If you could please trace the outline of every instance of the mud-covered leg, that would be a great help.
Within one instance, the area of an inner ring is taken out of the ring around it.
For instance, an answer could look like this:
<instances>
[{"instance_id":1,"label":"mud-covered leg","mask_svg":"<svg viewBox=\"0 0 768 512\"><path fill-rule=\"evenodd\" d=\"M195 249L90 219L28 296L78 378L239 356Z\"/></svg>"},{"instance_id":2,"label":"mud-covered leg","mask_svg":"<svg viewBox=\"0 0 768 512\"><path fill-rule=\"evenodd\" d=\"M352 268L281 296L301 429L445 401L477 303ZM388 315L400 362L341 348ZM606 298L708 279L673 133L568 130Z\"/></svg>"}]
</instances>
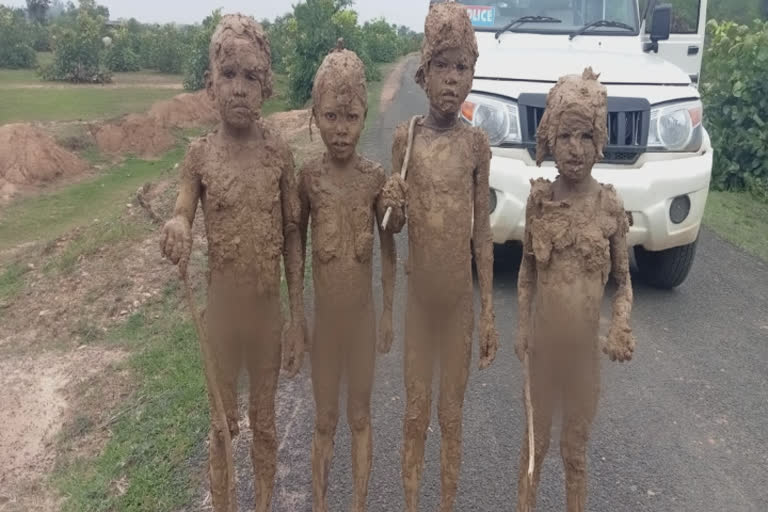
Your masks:
<instances>
[{"instance_id":1,"label":"mud-covered leg","mask_svg":"<svg viewBox=\"0 0 768 512\"><path fill-rule=\"evenodd\" d=\"M538 486L540 478L542 464L549 448L550 440L552 419L555 402L555 393L552 364L543 354L539 354L534 351L530 357L531 399L533 407L533 416L535 449L534 458L534 472L530 487L527 476L529 461L528 428L526 420L526 428L523 436L519 464L518 491L518 499L517 512L526 512L535 510Z\"/></svg>"},{"instance_id":2,"label":"mud-covered leg","mask_svg":"<svg viewBox=\"0 0 768 512\"><path fill-rule=\"evenodd\" d=\"M471 359L473 320L472 300L471 296L464 300L454 313L446 315L446 319L453 319L441 327L439 333L441 368L438 414L441 431L441 512L453 512L460 473L462 454L463 405Z\"/></svg>"},{"instance_id":3,"label":"mud-covered leg","mask_svg":"<svg viewBox=\"0 0 768 512\"><path fill-rule=\"evenodd\" d=\"M250 397L249 418L253 436L251 454L255 483L256 512L270 512L276 470L277 444L275 417L275 399L281 362L281 325L282 319L278 305L273 315L264 315L257 331L257 336L248 359L250 387Z\"/></svg>"},{"instance_id":4,"label":"mud-covered leg","mask_svg":"<svg viewBox=\"0 0 768 512\"><path fill-rule=\"evenodd\" d=\"M205 320L208 339L203 342L210 344L210 352L214 358L211 365L225 410L228 425L220 425L219 414L215 409L211 389L207 390L211 412L211 428L209 434L209 477L213 507L216 512L229 512L237 510L235 488L228 489L229 471L235 468L227 468L226 459L226 428L230 433L230 438L239 434L237 400L237 379L240 372L242 359L235 335L227 318L209 306ZM234 476L231 481L235 481Z\"/></svg>"},{"instance_id":5,"label":"mud-covered leg","mask_svg":"<svg viewBox=\"0 0 768 512\"><path fill-rule=\"evenodd\" d=\"M375 345L376 341L374 316L371 305L370 314L360 316L361 324L354 339L347 346L347 374L348 378L347 417L352 436L352 452L354 491L351 508L352 512L364 512L366 508L368 490L373 456L371 418L370 406L373 383L375 359Z\"/></svg>"},{"instance_id":6,"label":"mud-covered leg","mask_svg":"<svg viewBox=\"0 0 768 512\"><path fill-rule=\"evenodd\" d=\"M404 362L404 372L406 392L406 406L404 422L404 443L402 455L402 473L406 512L418 512L420 485L423 471L425 442L430 419L432 371L434 360L427 335L427 331L424 327L424 314L410 301L406 319L406 328Z\"/></svg>"},{"instance_id":7,"label":"mud-covered leg","mask_svg":"<svg viewBox=\"0 0 768 512\"><path fill-rule=\"evenodd\" d=\"M567 512L586 512L587 482L587 447L592 424L596 414L599 397L600 380L598 352L596 347L592 358L583 365L583 370L572 376L563 391L563 421L561 437L561 453L565 470L566 486Z\"/></svg>"},{"instance_id":8,"label":"mud-covered leg","mask_svg":"<svg viewBox=\"0 0 768 512\"><path fill-rule=\"evenodd\" d=\"M324 512L328 511L326 497L330 470L334 447L334 441L339 413L339 391L343 356L340 352L341 345L338 339L338 332L335 336L319 328L315 333L311 354L312 378L316 414L312 450L313 512Z\"/></svg>"}]
</instances>

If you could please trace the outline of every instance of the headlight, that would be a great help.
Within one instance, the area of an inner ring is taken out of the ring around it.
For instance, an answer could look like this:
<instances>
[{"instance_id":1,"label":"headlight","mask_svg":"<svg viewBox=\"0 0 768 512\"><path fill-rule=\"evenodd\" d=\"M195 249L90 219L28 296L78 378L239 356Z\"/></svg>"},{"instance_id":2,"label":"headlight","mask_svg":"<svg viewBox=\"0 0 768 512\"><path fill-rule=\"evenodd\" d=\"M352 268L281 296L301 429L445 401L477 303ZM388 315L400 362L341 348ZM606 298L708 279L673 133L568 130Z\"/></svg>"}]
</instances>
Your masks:
<instances>
[{"instance_id":1,"label":"headlight","mask_svg":"<svg viewBox=\"0 0 768 512\"><path fill-rule=\"evenodd\" d=\"M694 101L651 109L648 145L650 150L682 152L695 151L700 149L702 142L702 125L703 109L701 101Z\"/></svg>"},{"instance_id":2,"label":"headlight","mask_svg":"<svg viewBox=\"0 0 768 512\"><path fill-rule=\"evenodd\" d=\"M488 135L491 146L498 146L504 143L522 143L518 107L515 102L503 100L490 96L472 93L468 96L461 109L461 118L470 125L482 128Z\"/></svg>"}]
</instances>

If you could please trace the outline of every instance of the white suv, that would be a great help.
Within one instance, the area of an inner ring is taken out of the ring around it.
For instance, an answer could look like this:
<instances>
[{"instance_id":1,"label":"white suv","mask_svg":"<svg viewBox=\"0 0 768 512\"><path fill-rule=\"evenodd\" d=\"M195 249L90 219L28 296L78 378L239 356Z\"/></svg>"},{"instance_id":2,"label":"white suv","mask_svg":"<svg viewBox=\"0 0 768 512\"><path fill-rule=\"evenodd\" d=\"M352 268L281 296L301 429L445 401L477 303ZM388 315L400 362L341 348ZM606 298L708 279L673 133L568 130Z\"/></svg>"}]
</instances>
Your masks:
<instances>
[{"instance_id":1,"label":"white suv","mask_svg":"<svg viewBox=\"0 0 768 512\"><path fill-rule=\"evenodd\" d=\"M490 176L492 233L495 244L520 243L524 234L525 208L532 178L543 177L552 179L558 174L551 160L538 168L535 163L536 132L549 90L563 74L580 73L590 65L608 90L609 141L604 160L592 171L598 181L614 184L621 196L631 221L629 238L642 279L659 288L674 288L684 281L692 265L710 183L713 153L708 134L702 124L703 110L697 86L703 48L707 0L675 0L676 6L655 5L655 0L638 5L637 0L464 0L475 27L480 51L472 92L462 109L462 119L487 131L493 147Z\"/></svg>"}]
</instances>

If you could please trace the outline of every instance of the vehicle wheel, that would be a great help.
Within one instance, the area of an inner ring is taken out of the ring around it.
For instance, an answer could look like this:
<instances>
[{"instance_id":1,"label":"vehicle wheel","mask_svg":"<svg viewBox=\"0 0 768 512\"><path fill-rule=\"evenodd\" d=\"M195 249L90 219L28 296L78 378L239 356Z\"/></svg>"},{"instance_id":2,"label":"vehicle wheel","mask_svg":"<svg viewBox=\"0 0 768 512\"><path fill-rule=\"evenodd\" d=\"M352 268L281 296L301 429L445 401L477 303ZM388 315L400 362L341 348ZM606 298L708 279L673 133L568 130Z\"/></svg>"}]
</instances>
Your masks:
<instances>
[{"instance_id":1,"label":"vehicle wheel","mask_svg":"<svg viewBox=\"0 0 768 512\"><path fill-rule=\"evenodd\" d=\"M641 279L651 286L662 289L672 289L678 287L686 280L694 261L698 239L691 244L660 251L649 251L639 246L635 247L635 257Z\"/></svg>"},{"instance_id":2,"label":"vehicle wheel","mask_svg":"<svg viewBox=\"0 0 768 512\"><path fill-rule=\"evenodd\" d=\"M522 259L522 244L518 243L509 243L501 245L494 243L494 274L516 274L519 270Z\"/></svg>"}]
</instances>

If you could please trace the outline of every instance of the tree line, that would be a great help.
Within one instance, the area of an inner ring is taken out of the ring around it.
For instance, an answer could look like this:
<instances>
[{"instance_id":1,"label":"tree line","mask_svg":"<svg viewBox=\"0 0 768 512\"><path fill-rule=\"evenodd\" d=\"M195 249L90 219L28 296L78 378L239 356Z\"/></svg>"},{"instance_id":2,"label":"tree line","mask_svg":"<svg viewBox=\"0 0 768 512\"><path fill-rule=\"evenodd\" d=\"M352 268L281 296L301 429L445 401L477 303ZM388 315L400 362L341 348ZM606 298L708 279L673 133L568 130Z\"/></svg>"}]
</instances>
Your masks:
<instances>
[{"instance_id":1,"label":"tree line","mask_svg":"<svg viewBox=\"0 0 768 512\"><path fill-rule=\"evenodd\" d=\"M136 18L112 23L108 9L92 0L79 0L77 5L59 0L27 0L27 9L0 6L0 68L38 68L36 52L53 52L53 62L39 67L41 77L46 80L107 83L111 81L113 73L146 69L169 73L184 73L184 85L189 91L204 87L203 76L208 66L208 47L212 33L222 15L218 9L199 23L190 25L140 23ZM379 79L378 65L419 49L422 36L407 27L391 24L383 18L360 23L357 12L353 9L351 0L305 0L296 4L291 12L272 20L260 20L271 40L273 65L276 72L287 74L289 78L289 96L293 106L300 106L309 98L313 76L323 57L335 45L338 38L344 38L346 47L357 52L366 65L368 80Z\"/></svg>"}]
</instances>

